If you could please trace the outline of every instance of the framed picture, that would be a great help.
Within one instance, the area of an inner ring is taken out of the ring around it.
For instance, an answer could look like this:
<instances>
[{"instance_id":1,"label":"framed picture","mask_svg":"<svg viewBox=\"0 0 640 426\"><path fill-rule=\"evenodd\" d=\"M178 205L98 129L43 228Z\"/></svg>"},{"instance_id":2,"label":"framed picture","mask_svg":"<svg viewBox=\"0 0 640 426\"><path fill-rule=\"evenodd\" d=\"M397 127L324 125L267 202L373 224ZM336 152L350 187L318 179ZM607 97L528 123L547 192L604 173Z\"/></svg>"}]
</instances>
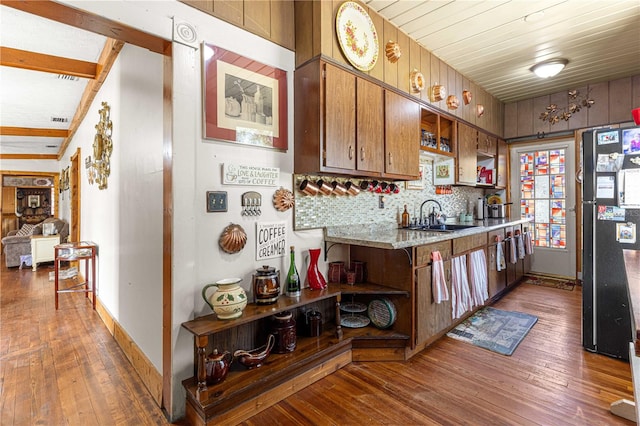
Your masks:
<instances>
[{"instance_id":1,"label":"framed picture","mask_svg":"<svg viewBox=\"0 0 640 426\"><path fill-rule=\"evenodd\" d=\"M204 43L202 49L203 53L204 123L203 133L205 138L286 151L288 147L287 122L287 75L286 71L266 65L213 45Z\"/></svg>"},{"instance_id":2,"label":"framed picture","mask_svg":"<svg viewBox=\"0 0 640 426\"><path fill-rule=\"evenodd\" d=\"M419 168L420 173L420 177L418 180L412 181L407 181L405 182L405 186L407 190L413 189L417 190L424 189L424 185L425 165L420 163Z\"/></svg>"},{"instance_id":3,"label":"framed picture","mask_svg":"<svg viewBox=\"0 0 640 426\"><path fill-rule=\"evenodd\" d=\"M640 152L640 128L633 128L631 129L626 129L622 131L623 145L623 154L634 154Z\"/></svg>"},{"instance_id":4,"label":"framed picture","mask_svg":"<svg viewBox=\"0 0 640 426\"><path fill-rule=\"evenodd\" d=\"M36 208L40 207L40 196L38 195L28 195L28 207L32 208Z\"/></svg>"},{"instance_id":5,"label":"framed picture","mask_svg":"<svg viewBox=\"0 0 640 426\"><path fill-rule=\"evenodd\" d=\"M455 178L454 159L453 158L438 162L434 161L433 168L433 185L451 185L455 183Z\"/></svg>"}]
</instances>

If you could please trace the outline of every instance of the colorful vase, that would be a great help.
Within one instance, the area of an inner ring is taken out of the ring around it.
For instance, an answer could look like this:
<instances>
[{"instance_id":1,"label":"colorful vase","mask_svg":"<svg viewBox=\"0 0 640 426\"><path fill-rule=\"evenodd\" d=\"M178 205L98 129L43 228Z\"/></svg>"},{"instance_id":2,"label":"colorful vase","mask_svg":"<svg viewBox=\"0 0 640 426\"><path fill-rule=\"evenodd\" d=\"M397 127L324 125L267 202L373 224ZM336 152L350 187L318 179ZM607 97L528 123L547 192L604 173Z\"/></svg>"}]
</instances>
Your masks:
<instances>
[{"instance_id":1,"label":"colorful vase","mask_svg":"<svg viewBox=\"0 0 640 426\"><path fill-rule=\"evenodd\" d=\"M327 284L325 279L321 273L318 268L318 262L321 251L321 248L315 249L309 249L310 258L310 262L307 273L307 277L310 288L319 290L326 288Z\"/></svg>"}]
</instances>

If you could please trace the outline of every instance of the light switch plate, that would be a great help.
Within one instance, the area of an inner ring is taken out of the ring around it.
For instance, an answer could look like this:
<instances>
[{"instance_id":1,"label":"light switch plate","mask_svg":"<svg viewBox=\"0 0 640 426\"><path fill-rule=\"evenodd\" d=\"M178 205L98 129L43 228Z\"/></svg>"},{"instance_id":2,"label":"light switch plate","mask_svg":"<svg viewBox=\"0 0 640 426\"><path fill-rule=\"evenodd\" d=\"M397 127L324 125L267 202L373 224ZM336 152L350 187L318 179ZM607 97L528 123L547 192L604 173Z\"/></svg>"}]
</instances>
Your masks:
<instances>
[{"instance_id":1,"label":"light switch plate","mask_svg":"<svg viewBox=\"0 0 640 426\"><path fill-rule=\"evenodd\" d=\"M227 191L207 191L207 212L227 212L228 207L227 202Z\"/></svg>"}]
</instances>

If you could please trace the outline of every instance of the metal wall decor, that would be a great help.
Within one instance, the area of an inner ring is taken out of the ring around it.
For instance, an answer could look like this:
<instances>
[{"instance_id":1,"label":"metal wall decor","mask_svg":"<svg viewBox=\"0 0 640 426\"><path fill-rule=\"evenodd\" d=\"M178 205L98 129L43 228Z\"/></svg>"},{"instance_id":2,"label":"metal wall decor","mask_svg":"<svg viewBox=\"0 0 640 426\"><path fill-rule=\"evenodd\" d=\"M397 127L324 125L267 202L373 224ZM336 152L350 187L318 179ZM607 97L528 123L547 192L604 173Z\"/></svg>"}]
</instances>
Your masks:
<instances>
[{"instance_id":1,"label":"metal wall decor","mask_svg":"<svg viewBox=\"0 0 640 426\"><path fill-rule=\"evenodd\" d=\"M568 121L572 114L580 111L583 107L590 108L595 102L594 100L589 98L590 91L585 95L581 97L578 90L569 90L568 95L569 101L567 107L559 108L557 104L551 104L546 107L546 111L542 112L539 117L543 121L547 121L552 125L558 123L560 119Z\"/></svg>"},{"instance_id":2,"label":"metal wall decor","mask_svg":"<svg viewBox=\"0 0 640 426\"><path fill-rule=\"evenodd\" d=\"M102 102L102 109L99 110L100 119L98 123L95 127L97 132L94 138L93 147L93 162L89 156L85 161L85 165L87 169L89 184L97 183L100 190L107 189L107 180L110 174L110 159L113 148L113 144L111 139L113 127L110 117L110 107L106 102Z\"/></svg>"},{"instance_id":3,"label":"metal wall decor","mask_svg":"<svg viewBox=\"0 0 640 426\"><path fill-rule=\"evenodd\" d=\"M396 42L395 42L391 40L386 43L385 50L386 56L390 63L395 63L398 61L402 54L400 45Z\"/></svg>"},{"instance_id":4,"label":"metal wall decor","mask_svg":"<svg viewBox=\"0 0 640 426\"><path fill-rule=\"evenodd\" d=\"M423 74L416 69L414 69L410 74L410 80L411 88L413 92L421 92L425 87L425 79L423 75Z\"/></svg>"}]
</instances>

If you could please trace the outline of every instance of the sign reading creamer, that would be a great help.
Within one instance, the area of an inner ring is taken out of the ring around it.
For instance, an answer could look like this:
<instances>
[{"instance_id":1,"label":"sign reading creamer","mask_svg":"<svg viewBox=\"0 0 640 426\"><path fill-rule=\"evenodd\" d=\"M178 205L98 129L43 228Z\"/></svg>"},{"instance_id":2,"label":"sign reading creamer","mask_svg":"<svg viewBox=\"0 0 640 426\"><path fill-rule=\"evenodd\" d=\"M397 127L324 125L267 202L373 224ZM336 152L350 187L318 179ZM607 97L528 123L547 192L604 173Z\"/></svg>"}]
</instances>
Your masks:
<instances>
[{"instance_id":1,"label":"sign reading creamer","mask_svg":"<svg viewBox=\"0 0 640 426\"><path fill-rule=\"evenodd\" d=\"M286 224L285 220L280 222L262 223L256 223L256 260L268 259L277 257L281 257L287 254L287 246L286 237L287 239Z\"/></svg>"},{"instance_id":2,"label":"sign reading creamer","mask_svg":"<svg viewBox=\"0 0 640 426\"><path fill-rule=\"evenodd\" d=\"M273 167L264 167L224 163L223 166L223 184L255 186L277 186L279 183L279 168Z\"/></svg>"}]
</instances>

